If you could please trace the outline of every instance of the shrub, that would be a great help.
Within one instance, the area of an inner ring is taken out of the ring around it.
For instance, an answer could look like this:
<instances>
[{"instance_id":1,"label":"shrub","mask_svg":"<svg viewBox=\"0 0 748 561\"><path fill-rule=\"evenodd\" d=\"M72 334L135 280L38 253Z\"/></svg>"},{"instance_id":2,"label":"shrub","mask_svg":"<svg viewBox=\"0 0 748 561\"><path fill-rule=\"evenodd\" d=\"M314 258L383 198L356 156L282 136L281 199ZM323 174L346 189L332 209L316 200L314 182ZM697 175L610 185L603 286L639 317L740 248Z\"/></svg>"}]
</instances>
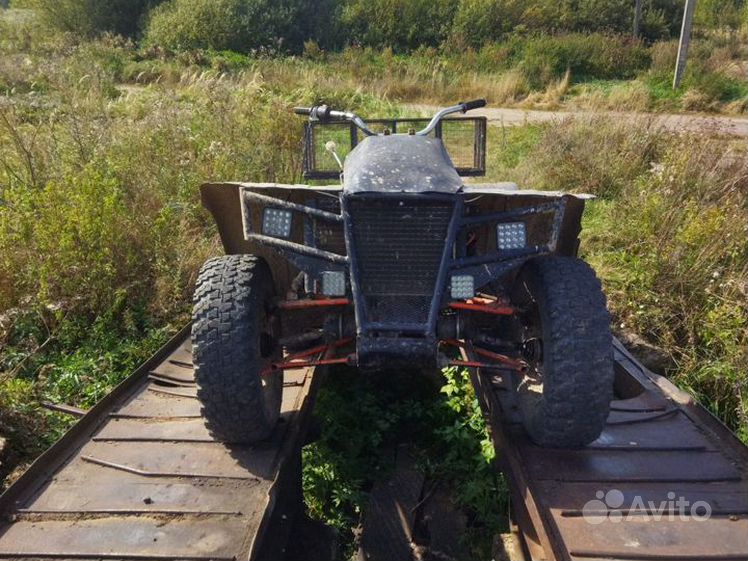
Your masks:
<instances>
[{"instance_id":1,"label":"shrub","mask_svg":"<svg viewBox=\"0 0 748 561\"><path fill-rule=\"evenodd\" d=\"M23 4L38 10L46 22L53 27L65 31L87 36L92 36L107 32L129 36L133 36L137 33L143 16L154 6L164 0L26 0Z\"/></svg>"},{"instance_id":2,"label":"shrub","mask_svg":"<svg viewBox=\"0 0 748 561\"><path fill-rule=\"evenodd\" d=\"M518 22L521 15L521 6L516 3L510 5L494 0L461 0L456 11L451 31L451 39L455 44L477 48L491 42L500 40L511 31L514 23Z\"/></svg>"},{"instance_id":3,"label":"shrub","mask_svg":"<svg viewBox=\"0 0 748 561\"><path fill-rule=\"evenodd\" d=\"M537 33L604 32L621 34L630 33L633 20L633 3L622 3L616 0L461 0L455 15L450 37L453 44L469 46L476 48L489 42L506 39L508 34ZM649 41L677 35L682 11L681 3L676 0L656 0L645 3L641 27L642 36Z\"/></svg>"},{"instance_id":4,"label":"shrub","mask_svg":"<svg viewBox=\"0 0 748 561\"><path fill-rule=\"evenodd\" d=\"M292 25L294 12L291 7L275 3L269 0L170 0L152 11L147 25L146 36L146 43L172 49L200 49L231 50L239 52L247 52L261 48L277 48L283 46L284 35Z\"/></svg>"},{"instance_id":5,"label":"shrub","mask_svg":"<svg viewBox=\"0 0 748 561\"><path fill-rule=\"evenodd\" d=\"M748 397L745 386L746 354L746 317L745 300L746 254L744 220L745 192L748 182L742 155L723 140L690 135L664 139L651 171L643 174L621 191L614 204L598 206L586 253L602 268L617 320L627 329L636 331L669 351L678 367L671 374L677 383L695 395L734 430L740 430L743 439L748 438ZM699 151L691 150L698 143Z\"/></svg>"},{"instance_id":6,"label":"shrub","mask_svg":"<svg viewBox=\"0 0 748 561\"><path fill-rule=\"evenodd\" d=\"M563 76L566 71L570 71L573 79L588 77L603 78L630 78L649 66L650 61L648 49L642 44L622 36L611 36L599 34L570 34L561 36L537 36L520 45L521 53L521 65L529 81L534 87L538 88L554 79Z\"/></svg>"},{"instance_id":7,"label":"shrub","mask_svg":"<svg viewBox=\"0 0 748 561\"><path fill-rule=\"evenodd\" d=\"M715 28L738 28L745 22L748 15L748 3L743 0L730 1L720 0L700 0L697 4L695 18L695 24Z\"/></svg>"},{"instance_id":8,"label":"shrub","mask_svg":"<svg viewBox=\"0 0 748 561\"><path fill-rule=\"evenodd\" d=\"M716 102L727 102L736 100L748 94L748 88L743 80L736 79L726 76L720 72L715 72L701 71L698 67L689 70L688 75L684 81L683 86L687 88L692 88L697 90L705 95L709 99Z\"/></svg>"},{"instance_id":9,"label":"shrub","mask_svg":"<svg viewBox=\"0 0 748 561\"><path fill-rule=\"evenodd\" d=\"M437 46L447 37L458 0L353 0L344 6L341 23L348 32L348 40L355 44L362 44L376 48L391 47L397 51L406 51L415 49L421 46Z\"/></svg>"}]
</instances>

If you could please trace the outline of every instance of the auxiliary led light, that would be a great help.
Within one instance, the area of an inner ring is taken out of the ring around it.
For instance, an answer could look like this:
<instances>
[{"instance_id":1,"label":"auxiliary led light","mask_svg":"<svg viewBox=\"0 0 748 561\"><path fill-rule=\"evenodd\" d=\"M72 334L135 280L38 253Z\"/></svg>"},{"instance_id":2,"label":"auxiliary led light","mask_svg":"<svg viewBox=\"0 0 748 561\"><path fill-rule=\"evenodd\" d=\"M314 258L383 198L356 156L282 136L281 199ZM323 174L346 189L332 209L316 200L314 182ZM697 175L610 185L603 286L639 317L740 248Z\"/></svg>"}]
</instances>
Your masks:
<instances>
[{"instance_id":1,"label":"auxiliary led light","mask_svg":"<svg viewBox=\"0 0 748 561\"><path fill-rule=\"evenodd\" d=\"M453 275L451 278L451 297L454 299L465 299L472 298L475 294L474 277L470 275Z\"/></svg>"},{"instance_id":2,"label":"auxiliary led light","mask_svg":"<svg viewBox=\"0 0 748 561\"><path fill-rule=\"evenodd\" d=\"M338 271L324 271L321 273L322 287L322 293L326 296L344 296L346 292L345 273Z\"/></svg>"},{"instance_id":3,"label":"auxiliary led light","mask_svg":"<svg viewBox=\"0 0 748 561\"><path fill-rule=\"evenodd\" d=\"M290 238L291 233L292 215L291 211L273 208L264 208L263 214L262 233L266 235L278 238Z\"/></svg>"},{"instance_id":4,"label":"auxiliary led light","mask_svg":"<svg viewBox=\"0 0 748 561\"><path fill-rule=\"evenodd\" d=\"M496 225L497 239L497 244L499 249L507 250L512 249L520 249L526 247L526 227L524 222L515 222L511 223L500 223Z\"/></svg>"}]
</instances>

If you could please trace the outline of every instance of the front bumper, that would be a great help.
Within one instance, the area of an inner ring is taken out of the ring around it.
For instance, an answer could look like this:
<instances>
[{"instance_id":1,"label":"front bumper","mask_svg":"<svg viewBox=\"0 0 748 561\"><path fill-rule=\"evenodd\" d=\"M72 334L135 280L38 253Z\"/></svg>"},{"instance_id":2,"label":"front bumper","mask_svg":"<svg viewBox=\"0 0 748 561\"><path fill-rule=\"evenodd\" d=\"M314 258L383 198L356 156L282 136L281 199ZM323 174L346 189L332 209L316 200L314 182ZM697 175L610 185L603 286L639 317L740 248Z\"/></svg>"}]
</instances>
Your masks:
<instances>
[{"instance_id":1,"label":"front bumper","mask_svg":"<svg viewBox=\"0 0 748 561\"><path fill-rule=\"evenodd\" d=\"M305 274L306 292L319 293L323 273L334 271L346 274L346 294L354 304L359 363L375 365L385 356L390 364L404 362L422 362L436 356L436 328L440 313L450 304L449 279L454 275L471 275L476 291L518 267L530 257L555 252L563 222L566 199L561 197L530 206L490 212L476 212L462 195L382 193L346 195L341 193L334 202L330 197L315 197L311 187L307 204L286 201L247 189L240 191L245 239L271 248ZM542 215L546 217L545 243L533 243L521 248L508 250L492 247L489 239L478 252L471 244L471 233L482 230L495 232L497 223L528 220ZM262 208L284 209L294 216L290 239L269 236L262 232Z\"/></svg>"}]
</instances>

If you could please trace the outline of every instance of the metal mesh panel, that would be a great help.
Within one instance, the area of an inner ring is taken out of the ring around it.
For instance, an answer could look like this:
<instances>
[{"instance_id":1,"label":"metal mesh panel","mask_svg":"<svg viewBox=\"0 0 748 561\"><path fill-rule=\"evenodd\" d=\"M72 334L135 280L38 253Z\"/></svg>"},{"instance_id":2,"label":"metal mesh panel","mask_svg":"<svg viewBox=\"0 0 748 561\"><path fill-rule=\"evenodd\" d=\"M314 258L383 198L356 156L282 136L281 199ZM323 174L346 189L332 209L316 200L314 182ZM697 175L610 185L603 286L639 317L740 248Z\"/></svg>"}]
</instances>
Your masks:
<instances>
[{"instance_id":1,"label":"metal mesh panel","mask_svg":"<svg viewBox=\"0 0 748 561\"><path fill-rule=\"evenodd\" d=\"M372 322L383 322L426 323L434 293L453 207L451 203L440 201L427 201L363 199L351 202L350 207L354 242L359 272L359 286L364 299L368 320Z\"/></svg>"},{"instance_id":2,"label":"metal mesh panel","mask_svg":"<svg viewBox=\"0 0 748 561\"><path fill-rule=\"evenodd\" d=\"M308 136L306 147L305 161L310 169L324 171L336 177L340 174L340 170L332 154L326 150L326 143L330 141L335 142L337 154L343 161L352 148L351 131L349 123L331 123L321 127L314 127L307 132Z\"/></svg>"},{"instance_id":3,"label":"metal mesh panel","mask_svg":"<svg viewBox=\"0 0 748 561\"><path fill-rule=\"evenodd\" d=\"M446 119L441 122L441 138L455 168L469 168L478 167L476 160L476 155L477 145L480 141L479 136L479 131L472 120L452 119Z\"/></svg>"},{"instance_id":4,"label":"metal mesh panel","mask_svg":"<svg viewBox=\"0 0 748 561\"><path fill-rule=\"evenodd\" d=\"M363 139L363 134L352 124L344 122L307 123L304 151L304 177L308 179L338 179L340 171L332 155L325 148L325 144L332 139L335 143L338 154L343 160L356 144ZM442 121L430 135L442 139L459 175L467 176L480 175L485 174L485 144L486 122L485 118L450 118ZM376 133L388 129L393 133L407 133L409 129L420 130L426 126L428 119L391 119L387 120L370 120L366 122Z\"/></svg>"}]
</instances>

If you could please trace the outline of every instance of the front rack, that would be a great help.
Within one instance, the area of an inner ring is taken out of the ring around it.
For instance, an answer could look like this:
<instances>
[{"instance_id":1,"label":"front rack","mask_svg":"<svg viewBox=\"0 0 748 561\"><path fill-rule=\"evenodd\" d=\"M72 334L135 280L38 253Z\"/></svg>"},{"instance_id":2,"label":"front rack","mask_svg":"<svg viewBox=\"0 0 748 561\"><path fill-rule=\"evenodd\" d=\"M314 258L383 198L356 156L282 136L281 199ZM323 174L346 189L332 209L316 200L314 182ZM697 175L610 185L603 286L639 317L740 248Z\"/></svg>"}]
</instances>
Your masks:
<instances>
[{"instance_id":1,"label":"front rack","mask_svg":"<svg viewBox=\"0 0 748 561\"><path fill-rule=\"evenodd\" d=\"M340 171L333 157L325 149L325 144L332 139L336 143L338 155L343 159L365 136L354 124L347 121L310 121L305 124L304 142L303 175L305 179L339 179ZM431 135L442 140L458 174L462 176L485 176L486 160L486 137L487 121L485 117L459 117L445 119L439 122ZM400 119L379 119L366 121L370 128L375 131L380 132L387 130L392 134L405 133L412 129L417 130L424 127L430 120L422 118L404 118Z\"/></svg>"}]
</instances>

